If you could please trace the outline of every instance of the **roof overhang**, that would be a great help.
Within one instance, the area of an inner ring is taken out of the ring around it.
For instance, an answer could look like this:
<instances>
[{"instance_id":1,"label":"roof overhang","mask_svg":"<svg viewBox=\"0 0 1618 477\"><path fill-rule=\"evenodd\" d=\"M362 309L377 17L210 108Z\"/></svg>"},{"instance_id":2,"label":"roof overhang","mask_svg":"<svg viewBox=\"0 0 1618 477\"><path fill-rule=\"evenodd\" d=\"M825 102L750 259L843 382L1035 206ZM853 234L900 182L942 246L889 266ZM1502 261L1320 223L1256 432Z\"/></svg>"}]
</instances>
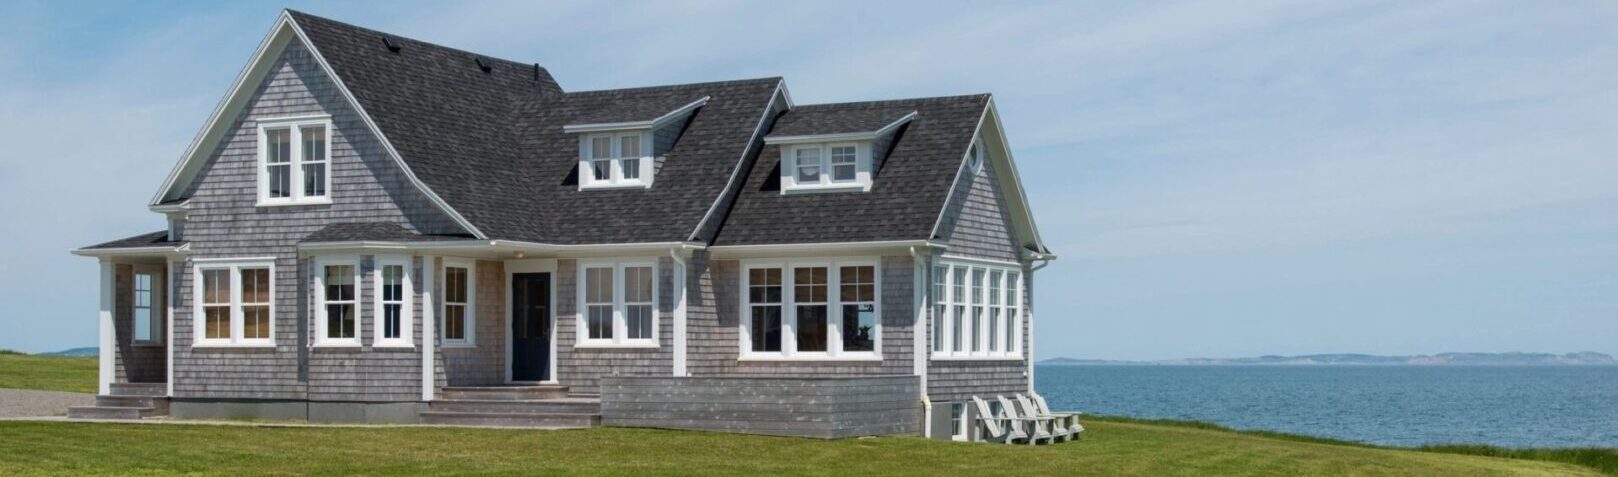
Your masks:
<instances>
[{"instance_id":1,"label":"roof overhang","mask_svg":"<svg viewBox=\"0 0 1618 477\"><path fill-rule=\"evenodd\" d=\"M663 255L672 250L685 251L705 248L703 244L692 242L665 242L590 244L550 244L520 241L468 239L462 240L401 241L379 241L375 240L301 243L297 246L300 251L316 254L365 251L384 251L418 253L436 253L494 258L510 258L519 253L526 255L532 254L536 258L553 256L558 257L573 257L651 255Z\"/></svg>"},{"instance_id":2,"label":"roof overhang","mask_svg":"<svg viewBox=\"0 0 1618 477\"><path fill-rule=\"evenodd\" d=\"M113 248L90 248L71 250L72 255L99 258L160 258L184 255L190 252L190 243L171 246L123 247Z\"/></svg>"},{"instance_id":3,"label":"roof overhang","mask_svg":"<svg viewBox=\"0 0 1618 477\"><path fill-rule=\"evenodd\" d=\"M712 97L705 96L653 119L640 121L564 125L562 130L566 133L583 133L647 129L657 129L684 119L694 113L696 109L705 105Z\"/></svg>"},{"instance_id":4,"label":"roof overhang","mask_svg":"<svg viewBox=\"0 0 1618 477\"><path fill-rule=\"evenodd\" d=\"M154 204L147 207L153 212L165 214L183 213L191 209L191 202L189 198L182 201L174 203L168 203Z\"/></svg>"},{"instance_id":5,"label":"roof overhang","mask_svg":"<svg viewBox=\"0 0 1618 477\"><path fill-rule=\"evenodd\" d=\"M947 249L947 244L926 240L900 240L895 241L840 242L779 244L730 245L713 246L707 247L714 258L734 259L744 258L871 255L893 253L908 254L911 248L928 248Z\"/></svg>"},{"instance_id":6,"label":"roof overhang","mask_svg":"<svg viewBox=\"0 0 1618 477\"><path fill-rule=\"evenodd\" d=\"M917 112L913 111L874 131L849 132L811 135L777 136L766 136L763 141L768 145L815 143L850 141L873 141L891 132L912 120L917 116Z\"/></svg>"}]
</instances>

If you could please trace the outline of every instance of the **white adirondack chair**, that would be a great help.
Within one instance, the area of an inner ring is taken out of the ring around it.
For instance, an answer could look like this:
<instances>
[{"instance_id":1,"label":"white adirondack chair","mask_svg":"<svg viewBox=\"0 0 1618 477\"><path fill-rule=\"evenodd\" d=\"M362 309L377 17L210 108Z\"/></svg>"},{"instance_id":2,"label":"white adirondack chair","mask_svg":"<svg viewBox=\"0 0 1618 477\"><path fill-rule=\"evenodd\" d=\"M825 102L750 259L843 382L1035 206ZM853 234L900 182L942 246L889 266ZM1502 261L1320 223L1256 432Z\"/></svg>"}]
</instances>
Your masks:
<instances>
[{"instance_id":1,"label":"white adirondack chair","mask_svg":"<svg viewBox=\"0 0 1618 477\"><path fill-rule=\"evenodd\" d=\"M996 396L1000 403L1003 411L1010 419L1026 421L1028 425L1029 444L1037 444L1042 440L1048 443L1054 442L1055 435L1051 433L1052 420L1046 418L1040 418L1036 416L1028 415L1019 412L1015 404L1004 396Z\"/></svg>"},{"instance_id":2,"label":"white adirondack chair","mask_svg":"<svg viewBox=\"0 0 1618 477\"><path fill-rule=\"evenodd\" d=\"M972 400L977 410L979 427L982 431L981 435L987 441L1011 444L1027 442L1028 436L1023 430L1023 423L1003 415L994 415L985 401L973 395Z\"/></svg>"},{"instance_id":3,"label":"white adirondack chair","mask_svg":"<svg viewBox=\"0 0 1618 477\"><path fill-rule=\"evenodd\" d=\"M1068 419L1064 416L1056 416L1037 407L1029 397L1021 393L1013 395L1013 398L1021 414L1050 421L1050 431L1054 440L1063 442L1071 440L1074 436L1067 424Z\"/></svg>"},{"instance_id":4,"label":"white adirondack chair","mask_svg":"<svg viewBox=\"0 0 1618 477\"><path fill-rule=\"evenodd\" d=\"M1033 394L1031 397L1033 403L1042 414L1054 416L1058 419L1057 423L1063 423L1073 437L1078 438L1082 437L1084 429L1080 421L1081 412L1055 412L1051 410L1046 401L1041 395Z\"/></svg>"}]
</instances>

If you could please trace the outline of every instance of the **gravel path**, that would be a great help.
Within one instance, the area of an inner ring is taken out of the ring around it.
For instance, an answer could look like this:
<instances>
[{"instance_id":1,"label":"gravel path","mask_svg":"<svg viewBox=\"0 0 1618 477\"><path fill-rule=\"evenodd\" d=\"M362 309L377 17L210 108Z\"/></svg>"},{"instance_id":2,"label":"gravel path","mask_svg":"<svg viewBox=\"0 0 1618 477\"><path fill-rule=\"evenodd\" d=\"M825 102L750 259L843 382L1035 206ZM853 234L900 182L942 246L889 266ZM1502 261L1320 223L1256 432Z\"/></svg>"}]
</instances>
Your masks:
<instances>
[{"instance_id":1,"label":"gravel path","mask_svg":"<svg viewBox=\"0 0 1618 477\"><path fill-rule=\"evenodd\" d=\"M0 418L10 417L63 416L69 407L94 405L95 396L91 394L65 392L9 389L0 389Z\"/></svg>"}]
</instances>

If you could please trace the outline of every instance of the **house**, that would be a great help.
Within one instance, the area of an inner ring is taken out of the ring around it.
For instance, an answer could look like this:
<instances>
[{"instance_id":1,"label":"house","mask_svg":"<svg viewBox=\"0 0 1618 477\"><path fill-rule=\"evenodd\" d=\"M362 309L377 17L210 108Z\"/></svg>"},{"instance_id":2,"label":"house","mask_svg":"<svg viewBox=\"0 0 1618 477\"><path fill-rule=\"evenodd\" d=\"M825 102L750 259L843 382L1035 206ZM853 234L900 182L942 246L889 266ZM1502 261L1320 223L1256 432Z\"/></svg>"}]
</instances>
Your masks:
<instances>
[{"instance_id":1,"label":"house","mask_svg":"<svg viewBox=\"0 0 1618 477\"><path fill-rule=\"evenodd\" d=\"M71 411L74 417L268 418L334 422L426 423L560 427L601 425L707 429L821 437L884 434L962 435L970 396L1033 392L1031 287L1033 272L1055 257L1040 242L991 95L795 105L781 77L600 91L565 91L542 66L496 59L288 10L284 13L147 206L166 218L166 229L74 250L100 261L100 403Z\"/></svg>"}]
</instances>

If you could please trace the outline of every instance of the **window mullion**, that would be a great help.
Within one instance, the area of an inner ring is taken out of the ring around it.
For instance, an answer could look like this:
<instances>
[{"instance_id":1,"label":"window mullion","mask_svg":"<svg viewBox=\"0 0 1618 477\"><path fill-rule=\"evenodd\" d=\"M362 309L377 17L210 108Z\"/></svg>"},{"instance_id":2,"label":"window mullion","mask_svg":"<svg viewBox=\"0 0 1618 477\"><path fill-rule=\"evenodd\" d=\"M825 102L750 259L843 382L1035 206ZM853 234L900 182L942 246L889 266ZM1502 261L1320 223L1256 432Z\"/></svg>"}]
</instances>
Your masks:
<instances>
[{"instance_id":1,"label":"window mullion","mask_svg":"<svg viewBox=\"0 0 1618 477\"><path fill-rule=\"evenodd\" d=\"M290 184L292 200L301 200L305 198L303 170L303 155L302 128L300 124L294 123L289 125L289 157L291 184Z\"/></svg>"},{"instance_id":2,"label":"window mullion","mask_svg":"<svg viewBox=\"0 0 1618 477\"><path fill-rule=\"evenodd\" d=\"M843 348L842 340L841 299L840 279L841 271L836 263L826 264L828 277L827 282L827 331L828 335L827 342L827 353L832 356L840 355Z\"/></svg>"},{"instance_id":3,"label":"window mullion","mask_svg":"<svg viewBox=\"0 0 1618 477\"><path fill-rule=\"evenodd\" d=\"M228 268L230 276L229 280L230 306L230 331L229 342L238 343L244 335L244 311L242 303L242 288L240 267L234 265Z\"/></svg>"},{"instance_id":4,"label":"window mullion","mask_svg":"<svg viewBox=\"0 0 1618 477\"><path fill-rule=\"evenodd\" d=\"M614 271L612 285L614 290L612 306L614 311L612 327L614 331L612 342L621 343L627 339L627 328L624 265L616 264L611 267Z\"/></svg>"},{"instance_id":5,"label":"window mullion","mask_svg":"<svg viewBox=\"0 0 1618 477\"><path fill-rule=\"evenodd\" d=\"M792 264L782 264L782 306L781 310L782 318L782 340L781 347L783 355L790 356L796 355L797 351L797 321L794 270Z\"/></svg>"}]
</instances>

